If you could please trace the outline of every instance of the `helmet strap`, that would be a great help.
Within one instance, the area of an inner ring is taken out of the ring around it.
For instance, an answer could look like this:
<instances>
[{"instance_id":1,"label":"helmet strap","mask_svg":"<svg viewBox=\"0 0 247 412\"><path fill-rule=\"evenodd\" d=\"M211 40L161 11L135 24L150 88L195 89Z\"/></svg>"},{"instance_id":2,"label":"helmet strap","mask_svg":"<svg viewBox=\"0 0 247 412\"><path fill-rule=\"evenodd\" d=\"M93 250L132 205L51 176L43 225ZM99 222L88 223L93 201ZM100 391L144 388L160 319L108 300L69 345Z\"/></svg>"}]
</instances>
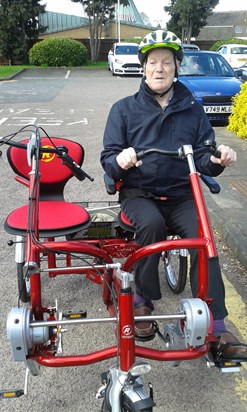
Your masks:
<instances>
[{"instance_id":1,"label":"helmet strap","mask_svg":"<svg viewBox=\"0 0 247 412\"><path fill-rule=\"evenodd\" d=\"M173 82L171 85L168 89L161 93L155 92L151 90L153 89L150 89L150 88L147 84L146 82L145 84L148 90L152 95L156 95L160 97L162 97L166 95L173 87Z\"/></svg>"}]
</instances>

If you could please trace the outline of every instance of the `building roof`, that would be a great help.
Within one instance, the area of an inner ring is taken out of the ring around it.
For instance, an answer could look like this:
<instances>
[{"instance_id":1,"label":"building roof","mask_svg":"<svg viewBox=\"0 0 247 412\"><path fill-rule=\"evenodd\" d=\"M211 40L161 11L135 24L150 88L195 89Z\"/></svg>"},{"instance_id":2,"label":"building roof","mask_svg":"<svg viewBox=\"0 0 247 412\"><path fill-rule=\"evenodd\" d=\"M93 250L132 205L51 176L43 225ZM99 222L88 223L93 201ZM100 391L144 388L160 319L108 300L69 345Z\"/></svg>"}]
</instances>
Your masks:
<instances>
[{"instance_id":1,"label":"building roof","mask_svg":"<svg viewBox=\"0 0 247 412\"><path fill-rule=\"evenodd\" d=\"M206 26L233 26L237 20L241 17L244 11L240 11L232 11L214 12L213 14L208 17Z\"/></svg>"},{"instance_id":2,"label":"building roof","mask_svg":"<svg viewBox=\"0 0 247 412\"><path fill-rule=\"evenodd\" d=\"M120 5L120 21L125 22L129 22L136 23L140 25L144 25L144 23L135 5L133 0L129 0L129 5L127 6Z\"/></svg>"},{"instance_id":3,"label":"building roof","mask_svg":"<svg viewBox=\"0 0 247 412\"><path fill-rule=\"evenodd\" d=\"M237 37L235 31L235 27L242 26L246 27L247 14L247 10L237 11L215 12L208 17L206 25L201 29L199 35L197 36L197 40L212 41L223 40L228 39L233 37ZM245 34L247 32L244 30Z\"/></svg>"},{"instance_id":4,"label":"building roof","mask_svg":"<svg viewBox=\"0 0 247 412\"><path fill-rule=\"evenodd\" d=\"M78 28L84 26L88 26L88 18L65 14L53 12L48 11L43 14L42 13L39 17L39 23L43 26L47 27L45 34L46 33L52 33Z\"/></svg>"},{"instance_id":5,"label":"building roof","mask_svg":"<svg viewBox=\"0 0 247 412\"><path fill-rule=\"evenodd\" d=\"M60 13L52 12L48 11L43 14L39 16L39 21L41 25L47 27L46 34L51 33L67 30L79 28L84 26L88 26L88 17L82 17ZM129 0L129 5L125 6L121 5L119 15L121 23L132 24L139 26L146 27L135 5L133 0Z\"/></svg>"}]
</instances>

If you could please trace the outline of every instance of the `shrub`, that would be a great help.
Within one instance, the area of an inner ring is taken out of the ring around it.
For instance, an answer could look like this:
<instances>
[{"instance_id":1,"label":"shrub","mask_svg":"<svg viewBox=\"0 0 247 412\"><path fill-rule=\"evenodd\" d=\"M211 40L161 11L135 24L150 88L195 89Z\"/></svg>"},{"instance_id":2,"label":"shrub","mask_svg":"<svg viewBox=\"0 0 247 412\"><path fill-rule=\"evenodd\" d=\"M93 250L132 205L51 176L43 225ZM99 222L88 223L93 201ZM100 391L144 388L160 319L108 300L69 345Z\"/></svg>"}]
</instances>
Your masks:
<instances>
[{"instance_id":1,"label":"shrub","mask_svg":"<svg viewBox=\"0 0 247 412\"><path fill-rule=\"evenodd\" d=\"M247 44L247 40L245 40L237 38L231 38L231 39L216 41L213 45L210 50L212 51L216 51L221 45L226 44L242 44L246 45Z\"/></svg>"},{"instance_id":2,"label":"shrub","mask_svg":"<svg viewBox=\"0 0 247 412\"><path fill-rule=\"evenodd\" d=\"M49 66L56 67L67 66L71 67L76 66L80 66L86 63L87 59L87 50L85 46L78 41L69 39L57 38L49 38L39 42L38 42L30 49L29 54L29 62L34 65L41 66Z\"/></svg>"},{"instance_id":3,"label":"shrub","mask_svg":"<svg viewBox=\"0 0 247 412\"><path fill-rule=\"evenodd\" d=\"M229 123L227 127L229 131L230 131L234 132L237 136L246 140L247 140L247 113L246 109L247 105L247 82L245 82L245 83L241 85L241 90L233 99L233 109L231 114L229 117Z\"/></svg>"}]
</instances>

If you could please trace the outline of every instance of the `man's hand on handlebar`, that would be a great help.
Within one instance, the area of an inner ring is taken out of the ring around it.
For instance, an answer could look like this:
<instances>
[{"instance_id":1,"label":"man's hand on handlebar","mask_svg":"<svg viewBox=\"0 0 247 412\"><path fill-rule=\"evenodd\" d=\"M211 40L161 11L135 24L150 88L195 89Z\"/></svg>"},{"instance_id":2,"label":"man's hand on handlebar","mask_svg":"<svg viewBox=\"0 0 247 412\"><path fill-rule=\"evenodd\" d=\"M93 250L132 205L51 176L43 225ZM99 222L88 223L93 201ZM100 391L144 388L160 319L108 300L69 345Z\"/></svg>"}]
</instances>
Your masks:
<instances>
[{"instance_id":1,"label":"man's hand on handlebar","mask_svg":"<svg viewBox=\"0 0 247 412\"><path fill-rule=\"evenodd\" d=\"M210 160L214 163L219 164L225 167L231 166L236 162L237 158L237 153L232 149L229 146L221 145L216 149L221 152L221 156L222 157L218 158L213 155L210 158Z\"/></svg>"},{"instance_id":2,"label":"man's hand on handlebar","mask_svg":"<svg viewBox=\"0 0 247 412\"><path fill-rule=\"evenodd\" d=\"M123 150L116 158L116 160L118 164L122 169L127 170L135 166L136 167L137 167L141 166L142 162L141 160L137 161L137 158L135 150L133 147L129 147L129 148Z\"/></svg>"},{"instance_id":3,"label":"man's hand on handlebar","mask_svg":"<svg viewBox=\"0 0 247 412\"><path fill-rule=\"evenodd\" d=\"M147 155L151 153L159 153L172 156L182 157L183 152L181 150L173 151L166 151L159 149L150 149L136 153L135 149L132 147L123 150L116 158L117 163L122 169L127 170L133 167L137 167L141 166L142 162L141 160L136 160L139 158L143 158ZM217 149L215 154L210 157L211 161L216 164L219 164L225 167L231 166L235 163L237 159L237 155L235 151L228 146L220 145ZM202 153L210 150L211 146L207 144L203 147L195 150L194 154L202 152ZM213 151L215 151L215 147L212 147Z\"/></svg>"}]
</instances>

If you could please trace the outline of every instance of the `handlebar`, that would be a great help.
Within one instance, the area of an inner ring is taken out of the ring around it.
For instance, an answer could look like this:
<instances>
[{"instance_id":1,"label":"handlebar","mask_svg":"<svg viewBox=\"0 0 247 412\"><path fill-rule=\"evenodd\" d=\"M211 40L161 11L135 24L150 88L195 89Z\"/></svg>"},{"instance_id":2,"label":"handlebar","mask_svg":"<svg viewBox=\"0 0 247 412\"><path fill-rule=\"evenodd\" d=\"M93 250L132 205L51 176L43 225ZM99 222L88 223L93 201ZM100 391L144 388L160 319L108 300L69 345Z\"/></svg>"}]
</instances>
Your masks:
<instances>
[{"instance_id":1,"label":"handlebar","mask_svg":"<svg viewBox=\"0 0 247 412\"><path fill-rule=\"evenodd\" d=\"M38 147L38 148L34 145L31 149L32 153L27 156L36 155L40 159L43 153L55 153L58 157L62 159L62 163L68 167L76 178L80 181L83 181L87 177L91 182L95 180L85 172L73 159L68 153L68 150L66 146L59 146L51 148L52 147ZM1 140L1 144L5 144L25 150L28 150L28 144L17 142L9 139L3 138Z\"/></svg>"},{"instance_id":2,"label":"handlebar","mask_svg":"<svg viewBox=\"0 0 247 412\"><path fill-rule=\"evenodd\" d=\"M58 156L62 159L62 163L66 165L72 172L75 177L79 180L81 181L87 178L91 181L94 181L94 179L90 176L83 170L80 167L73 159L72 157L68 155L68 150L65 150L68 148L64 147L58 146L56 152Z\"/></svg>"},{"instance_id":3,"label":"handlebar","mask_svg":"<svg viewBox=\"0 0 247 412\"><path fill-rule=\"evenodd\" d=\"M140 151L136 154L137 158L137 160L141 160L148 155L153 153L160 154L167 156L177 157L184 158L186 157L186 154L184 148L189 146L183 146L178 149L179 150L171 151L155 148L148 149ZM222 157L221 156L221 152L216 148L216 142L214 141L208 140L204 142L204 146L193 150L193 154L196 155L206 153L210 153L214 156L218 158Z\"/></svg>"}]
</instances>

